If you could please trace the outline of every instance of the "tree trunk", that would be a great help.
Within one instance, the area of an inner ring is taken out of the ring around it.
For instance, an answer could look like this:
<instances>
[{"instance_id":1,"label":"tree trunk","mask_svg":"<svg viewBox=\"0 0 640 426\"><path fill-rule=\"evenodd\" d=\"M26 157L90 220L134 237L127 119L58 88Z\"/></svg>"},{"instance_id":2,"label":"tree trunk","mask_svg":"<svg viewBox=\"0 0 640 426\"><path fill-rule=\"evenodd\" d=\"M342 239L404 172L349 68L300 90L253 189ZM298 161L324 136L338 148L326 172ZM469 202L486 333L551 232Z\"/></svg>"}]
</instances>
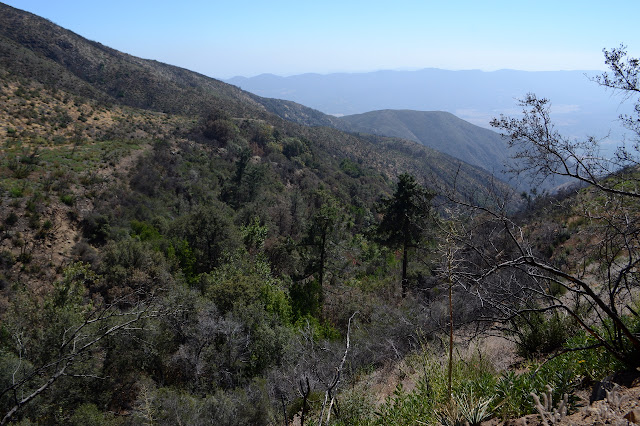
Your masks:
<instances>
[{"instance_id":1,"label":"tree trunk","mask_svg":"<svg viewBox=\"0 0 640 426\"><path fill-rule=\"evenodd\" d=\"M405 298L406 294L408 281L407 278L408 251L408 245L407 238L405 238L403 246L403 252L402 275L401 288L402 294L402 298Z\"/></svg>"}]
</instances>

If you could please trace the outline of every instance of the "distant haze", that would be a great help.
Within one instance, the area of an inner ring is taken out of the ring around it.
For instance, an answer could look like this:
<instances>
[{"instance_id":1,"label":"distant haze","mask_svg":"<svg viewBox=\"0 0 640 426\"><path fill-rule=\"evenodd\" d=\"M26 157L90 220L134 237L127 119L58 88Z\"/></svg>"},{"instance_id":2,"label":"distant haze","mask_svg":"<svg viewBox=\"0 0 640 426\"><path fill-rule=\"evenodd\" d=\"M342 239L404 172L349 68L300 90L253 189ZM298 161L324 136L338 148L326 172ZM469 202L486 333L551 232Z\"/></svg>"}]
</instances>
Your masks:
<instances>
[{"instance_id":1,"label":"distant haze","mask_svg":"<svg viewBox=\"0 0 640 426\"><path fill-rule=\"evenodd\" d=\"M556 0L519 1L507 0L478 1L474 0L441 1L397 0L391 2L380 0L359 1L325 0L320 2L292 0L261 1L255 0L223 1L184 0L180 1L136 0L85 1L79 0L3 0L10 5L37 14L90 39L133 55L183 67L212 77L253 76L263 73L291 75L307 72L357 72L387 69L418 69L430 67L459 70L464 69L576 70L604 68L601 50L626 44L634 57L640 49L640 34L636 20L640 14L640 2L625 0L594 1Z\"/></svg>"},{"instance_id":2,"label":"distant haze","mask_svg":"<svg viewBox=\"0 0 640 426\"><path fill-rule=\"evenodd\" d=\"M285 77L266 74L251 78L236 77L226 81L261 96L291 100L333 115L340 116L385 109L406 109L424 111L446 111L474 124L487 128L491 119L501 114L514 115L521 111L516 101L531 91L552 101L552 117L560 130L566 135L581 138L587 135L604 136L611 132L611 144L620 141L622 137L617 120L620 114L630 111L630 106L621 103L624 99L592 82L589 78L601 73L597 71L563 71L533 72L506 70L486 72L476 70L466 71L452 71L437 69L425 69L416 71L383 71L367 73L307 74Z\"/></svg>"}]
</instances>

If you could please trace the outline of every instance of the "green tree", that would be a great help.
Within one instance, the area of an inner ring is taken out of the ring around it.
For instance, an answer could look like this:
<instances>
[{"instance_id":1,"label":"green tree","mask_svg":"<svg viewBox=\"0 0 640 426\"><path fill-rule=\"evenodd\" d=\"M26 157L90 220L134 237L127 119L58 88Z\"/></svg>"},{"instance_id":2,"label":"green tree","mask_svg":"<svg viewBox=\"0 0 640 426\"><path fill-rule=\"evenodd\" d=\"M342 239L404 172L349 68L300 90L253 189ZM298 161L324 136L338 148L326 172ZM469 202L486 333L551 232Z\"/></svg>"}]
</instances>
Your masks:
<instances>
[{"instance_id":1,"label":"green tree","mask_svg":"<svg viewBox=\"0 0 640 426\"><path fill-rule=\"evenodd\" d=\"M261 188L267 179L265 167L251 163L252 155L250 149L246 149L241 152L235 163L236 168L235 173L223 186L220 197L221 200L235 209L238 209L247 203L254 201L260 192Z\"/></svg>"},{"instance_id":2,"label":"green tree","mask_svg":"<svg viewBox=\"0 0 640 426\"><path fill-rule=\"evenodd\" d=\"M328 265L332 250L339 245L341 225L344 221L342 212L336 200L326 191L321 189L314 193L311 204L311 216L308 221L306 232L301 242L304 267L302 276L298 277L298 284L292 287L292 296L295 305L302 302L300 313L306 313L317 314L322 304L324 283L326 279Z\"/></svg>"},{"instance_id":3,"label":"green tree","mask_svg":"<svg viewBox=\"0 0 640 426\"><path fill-rule=\"evenodd\" d=\"M225 146L229 140L231 140L238 130L231 120L231 118L226 111L216 108L211 111L207 117L202 120L201 125L202 134L209 140L216 141L221 146Z\"/></svg>"},{"instance_id":4,"label":"green tree","mask_svg":"<svg viewBox=\"0 0 640 426\"><path fill-rule=\"evenodd\" d=\"M214 202L207 206L199 206L190 214L175 220L170 233L176 240L178 244L183 245L182 241L186 241L189 249L195 261L191 266L193 274L200 274L209 271L223 263L225 255L234 252L240 245L240 239L236 228L232 222L233 213L231 209L223 204Z\"/></svg>"},{"instance_id":5,"label":"green tree","mask_svg":"<svg viewBox=\"0 0 640 426\"><path fill-rule=\"evenodd\" d=\"M402 296L405 297L408 283L407 274L408 258L410 250L417 247L423 241L431 214L431 201L433 194L418 183L412 175L405 173L400 175L396 190L393 197L385 199L381 202L381 211L383 218L377 229L380 242L387 246L402 249L402 276L401 280L402 290Z\"/></svg>"}]
</instances>

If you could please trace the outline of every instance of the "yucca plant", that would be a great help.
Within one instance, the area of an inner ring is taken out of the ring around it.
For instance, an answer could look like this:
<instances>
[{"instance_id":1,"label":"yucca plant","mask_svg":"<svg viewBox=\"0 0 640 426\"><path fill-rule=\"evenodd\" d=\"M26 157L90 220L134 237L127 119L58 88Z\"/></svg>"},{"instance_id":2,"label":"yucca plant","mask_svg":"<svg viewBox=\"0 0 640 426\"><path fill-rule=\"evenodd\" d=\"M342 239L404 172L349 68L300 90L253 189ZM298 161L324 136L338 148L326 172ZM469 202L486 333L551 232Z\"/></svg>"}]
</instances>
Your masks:
<instances>
[{"instance_id":1,"label":"yucca plant","mask_svg":"<svg viewBox=\"0 0 640 426\"><path fill-rule=\"evenodd\" d=\"M481 397L476 398L471 390L470 394L465 393L458 395L456 395L455 400L460 417L468 422L469 425L474 426L479 425L484 421L492 417L493 413L490 406L493 401L494 397L486 398Z\"/></svg>"}]
</instances>

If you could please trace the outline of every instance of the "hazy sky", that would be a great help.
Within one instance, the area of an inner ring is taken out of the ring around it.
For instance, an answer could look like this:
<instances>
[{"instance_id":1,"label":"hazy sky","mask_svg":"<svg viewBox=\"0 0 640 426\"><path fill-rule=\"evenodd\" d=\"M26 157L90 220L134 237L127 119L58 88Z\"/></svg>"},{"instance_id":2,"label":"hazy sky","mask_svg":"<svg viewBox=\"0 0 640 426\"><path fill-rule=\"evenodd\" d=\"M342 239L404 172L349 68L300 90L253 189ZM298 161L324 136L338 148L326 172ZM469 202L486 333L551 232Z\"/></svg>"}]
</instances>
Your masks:
<instances>
[{"instance_id":1,"label":"hazy sky","mask_svg":"<svg viewBox=\"0 0 640 426\"><path fill-rule=\"evenodd\" d=\"M383 1L287 0L183 0L179 1L149 0L1 0L10 5L37 14L85 37L133 55L181 66L213 77L250 76L265 73L288 75L309 72L322 73L424 68L465 69L573 70L604 69L602 49L626 44L634 57L640 56L640 32L638 25L640 0L615 1L519 0L502 1L408 0Z\"/></svg>"}]
</instances>

